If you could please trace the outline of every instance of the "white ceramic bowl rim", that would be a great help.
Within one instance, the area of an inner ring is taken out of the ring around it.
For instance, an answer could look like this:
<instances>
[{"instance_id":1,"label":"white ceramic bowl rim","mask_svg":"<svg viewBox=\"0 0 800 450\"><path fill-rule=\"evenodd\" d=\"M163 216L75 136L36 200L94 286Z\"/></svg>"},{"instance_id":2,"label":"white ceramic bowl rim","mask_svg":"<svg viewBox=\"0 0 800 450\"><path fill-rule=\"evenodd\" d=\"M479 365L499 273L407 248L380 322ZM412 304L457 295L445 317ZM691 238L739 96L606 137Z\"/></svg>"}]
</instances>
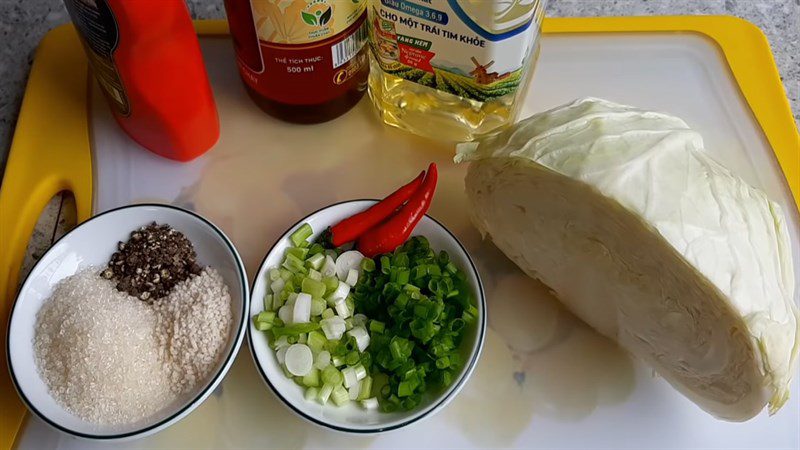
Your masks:
<instances>
[{"instance_id":1,"label":"white ceramic bowl rim","mask_svg":"<svg viewBox=\"0 0 800 450\"><path fill-rule=\"evenodd\" d=\"M53 243L48 251L43 254L40 260L44 260L46 255L62 240L67 238L86 224L94 221L105 215L122 210L143 207L151 207L171 209L192 216L209 226L211 230L218 234L234 256L241 285L243 300L242 314L239 320L234 336L235 342L225 360L220 366L220 370L212 377L206 388L201 391L177 411L173 414L148 426L135 430L118 434L102 435L89 434L73 430L58 424L48 418L38 410L23 392L18 383L11 359L7 358L8 368L12 382L19 396L30 410L49 425L71 435L83 438L101 441L113 441L144 434L167 425L183 416L194 407L198 400L206 397L209 390L214 389L225 375L232 361L236 356L240 347L243 329L247 323L247 317L249 313L249 286L247 282L245 268L238 251L222 230L208 220L194 212L173 205L157 203L138 203L114 208L93 216L80 224ZM28 279L38 266L38 261L21 284L10 313L6 335L6 354L10 355L10 326L19 300L25 289Z\"/></svg>"},{"instance_id":2,"label":"white ceramic bowl rim","mask_svg":"<svg viewBox=\"0 0 800 450\"><path fill-rule=\"evenodd\" d=\"M486 314L487 308L483 284L476 266L470 255L455 235L438 220L427 214L425 215L443 229L457 244L464 254L476 276L479 291L477 297L482 306L483 314L481 314L477 339L477 349L472 356L466 369L456 384L447 394L443 396L424 413L394 425L369 429L361 429L344 427L325 422L305 413L293 405L291 401L285 398L271 382L262 367L253 349L253 345L251 327L247 326L247 340L255 365L264 381L278 398L295 413L308 421L327 428L342 432L357 434L374 434L398 429L412 424L423 419L438 410L460 391L463 384L468 380L480 357L485 339L486 325ZM369 201L377 203L378 199L352 199L334 203L318 209L291 225L269 249L262 260L254 278L251 293L253 292L260 273L268 257L289 232L312 216L324 210L347 203Z\"/></svg>"}]
</instances>

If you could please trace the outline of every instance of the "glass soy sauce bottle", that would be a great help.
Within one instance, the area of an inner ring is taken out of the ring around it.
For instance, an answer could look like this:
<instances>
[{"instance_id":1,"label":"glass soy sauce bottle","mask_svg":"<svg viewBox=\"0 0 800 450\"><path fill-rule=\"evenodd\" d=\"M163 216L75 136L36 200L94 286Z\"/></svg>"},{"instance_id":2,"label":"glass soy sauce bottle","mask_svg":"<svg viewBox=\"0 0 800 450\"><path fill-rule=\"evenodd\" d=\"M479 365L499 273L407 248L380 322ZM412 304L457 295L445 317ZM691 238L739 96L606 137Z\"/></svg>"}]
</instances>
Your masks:
<instances>
[{"instance_id":1,"label":"glass soy sauce bottle","mask_svg":"<svg viewBox=\"0 0 800 450\"><path fill-rule=\"evenodd\" d=\"M273 0L224 0L241 78L249 95L260 108L272 116L293 123L320 123L336 118L355 106L365 93L369 68L367 39L366 0L293 0L280 2Z\"/></svg>"}]
</instances>

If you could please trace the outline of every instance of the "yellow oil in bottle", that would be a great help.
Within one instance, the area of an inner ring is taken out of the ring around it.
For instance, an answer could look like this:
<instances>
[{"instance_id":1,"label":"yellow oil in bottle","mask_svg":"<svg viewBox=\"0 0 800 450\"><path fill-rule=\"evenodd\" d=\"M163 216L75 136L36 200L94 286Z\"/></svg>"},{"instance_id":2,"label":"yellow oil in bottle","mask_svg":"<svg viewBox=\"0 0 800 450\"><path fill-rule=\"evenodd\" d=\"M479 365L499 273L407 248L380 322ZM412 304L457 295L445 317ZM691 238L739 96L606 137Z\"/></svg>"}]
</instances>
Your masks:
<instances>
[{"instance_id":1,"label":"yellow oil in bottle","mask_svg":"<svg viewBox=\"0 0 800 450\"><path fill-rule=\"evenodd\" d=\"M543 8L541 0L457 0L453 2L427 2L423 0L374 1L370 6L370 61L369 94L381 117L385 123L423 136L445 141L468 141L493 132L514 122L519 112L539 51L539 30ZM470 21L469 17L483 17L483 25ZM437 5L437 10L425 5Z\"/></svg>"}]
</instances>

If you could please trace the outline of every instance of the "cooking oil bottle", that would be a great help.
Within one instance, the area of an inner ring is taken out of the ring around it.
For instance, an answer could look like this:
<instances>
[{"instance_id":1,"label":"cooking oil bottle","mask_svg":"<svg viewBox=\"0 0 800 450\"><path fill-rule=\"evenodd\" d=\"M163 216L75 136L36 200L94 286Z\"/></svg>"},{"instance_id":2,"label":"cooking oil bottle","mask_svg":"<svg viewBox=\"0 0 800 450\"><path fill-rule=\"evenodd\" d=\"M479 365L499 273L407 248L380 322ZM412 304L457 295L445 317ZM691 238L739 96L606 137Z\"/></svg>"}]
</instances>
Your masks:
<instances>
[{"instance_id":1,"label":"cooking oil bottle","mask_svg":"<svg viewBox=\"0 0 800 450\"><path fill-rule=\"evenodd\" d=\"M370 59L369 94L384 121L388 124L431 138L452 141L469 141L509 124L515 120L538 54L540 32L545 0L370 0Z\"/></svg>"}]
</instances>

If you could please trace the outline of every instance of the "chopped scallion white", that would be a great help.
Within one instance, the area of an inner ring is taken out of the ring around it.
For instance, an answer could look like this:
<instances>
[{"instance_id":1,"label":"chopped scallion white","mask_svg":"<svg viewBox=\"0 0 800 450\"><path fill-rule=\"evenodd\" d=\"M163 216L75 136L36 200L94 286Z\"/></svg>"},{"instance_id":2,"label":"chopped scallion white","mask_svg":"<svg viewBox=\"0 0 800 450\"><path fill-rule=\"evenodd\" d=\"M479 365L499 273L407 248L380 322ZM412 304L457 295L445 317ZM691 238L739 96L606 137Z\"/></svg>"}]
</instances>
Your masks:
<instances>
[{"instance_id":1,"label":"chopped scallion white","mask_svg":"<svg viewBox=\"0 0 800 450\"><path fill-rule=\"evenodd\" d=\"M335 306L335 310L338 316L342 318L348 318L350 315L350 311L346 304L345 300L343 299L336 302Z\"/></svg>"},{"instance_id":2,"label":"chopped scallion white","mask_svg":"<svg viewBox=\"0 0 800 450\"><path fill-rule=\"evenodd\" d=\"M331 354L327 351L322 351L317 354L314 363L314 367L321 370L330 365L331 363Z\"/></svg>"},{"instance_id":3,"label":"chopped scallion white","mask_svg":"<svg viewBox=\"0 0 800 450\"><path fill-rule=\"evenodd\" d=\"M292 323L307 323L310 321L311 313L311 306L312 298L309 294L301 293L296 296L293 309Z\"/></svg>"},{"instance_id":4,"label":"chopped scallion white","mask_svg":"<svg viewBox=\"0 0 800 450\"><path fill-rule=\"evenodd\" d=\"M312 298L311 308L310 312L312 317L320 316L324 311L326 307L326 303L323 299L319 298Z\"/></svg>"},{"instance_id":5,"label":"chopped scallion white","mask_svg":"<svg viewBox=\"0 0 800 450\"><path fill-rule=\"evenodd\" d=\"M350 286L343 281L339 281L338 285L335 291L328 296L328 300L333 302L335 305L338 301L346 299L350 292Z\"/></svg>"},{"instance_id":6,"label":"chopped scallion white","mask_svg":"<svg viewBox=\"0 0 800 450\"><path fill-rule=\"evenodd\" d=\"M363 254L356 250L350 250L339 255L335 263L337 277L342 281L346 280L351 269L359 270L361 262L364 258Z\"/></svg>"},{"instance_id":7,"label":"chopped scallion white","mask_svg":"<svg viewBox=\"0 0 800 450\"><path fill-rule=\"evenodd\" d=\"M343 382L345 387L349 388L354 385L358 382L357 375L355 369L351 367L347 367L341 371L344 378Z\"/></svg>"},{"instance_id":8,"label":"chopped scallion white","mask_svg":"<svg viewBox=\"0 0 800 450\"><path fill-rule=\"evenodd\" d=\"M306 401L310 401L314 400L318 397L319 393L319 389L315 387L308 387L305 392L304 397Z\"/></svg>"},{"instance_id":9,"label":"chopped scallion white","mask_svg":"<svg viewBox=\"0 0 800 450\"><path fill-rule=\"evenodd\" d=\"M334 259L329 255L325 255L325 259L320 271L324 277L330 277L336 275L336 267Z\"/></svg>"},{"instance_id":10,"label":"chopped scallion white","mask_svg":"<svg viewBox=\"0 0 800 450\"><path fill-rule=\"evenodd\" d=\"M288 337L285 335L283 335L276 339L273 347L277 350L281 348L287 347L290 345L288 341Z\"/></svg>"},{"instance_id":11,"label":"chopped scallion white","mask_svg":"<svg viewBox=\"0 0 800 450\"><path fill-rule=\"evenodd\" d=\"M364 352L368 346L370 341L370 337L366 329L362 326L355 326L354 328L347 332L347 334L354 337L356 341L358 348L360 352Z\"/></svg>"},{"instance_id":12,"label":"chopped scallion white","mask_svg":"<svg viewBox=\"0 0 800 450\"><path fill-rule=\"evenodd\" d=\"M359 394L361 389L361 381L357 381L355 384L348 388L349 399L352 401L357 400Z\"/></svg>"},{"instance_id":13,"label":"chopped scallion white","mask_svg":"<svg viewBox=\"0 0 800 450\"><path fill-rule=\"evenodd\" d=\"M287 370L294 376L304 376L310 372L313 366L313 356L309 347L304 344L293 344L286 350L285 357L285 365Z\"/></svg>"},{"instance_id":14,"label":"chopped scallion white","mask_svg":"<svg viewBox=\"0 0 800 450\"><path fill-rule=\"evenodd\" d=\"M293 315L293 310L292 305L284 304L278 311L278 317L283 321L285 325L289 325L292 323Z\"/></svg>"},{"instance_id":15,"label":"chopped scallion white","mask_svg":"<svg viewBox=\"0 0 800 450\"><path fill-rule=\"evenodd\" d=\"M379 403L376 397L373 397L362 400L361 403L362 407L363 407L368 410L374 410L378 408L379 404Z\"/></svg>"},{"instance_id":16,"label":"chopped scallion white","mask_svg":"<svg viewBox=\"0 0 800 450\"><path fill-rule=\"evenodd\" d=\"M308 277L316 281L322 281L322 274L318 271L314 269L310 269L308 275Z\"/></svg>"},{"instance_id":17,"label":"chopped scallion white","mask_svg":"<svg viewBox=\"0 0 800 450\"><path fill-rule=\"evenodd\" d=\"M273 294L280 294L283 289L285 285L285 280L284 282L283 278L278 278L270 283L270 289Z\"/></svg>"},{"instance_id":18,"label":"chopped scallion white","mask_svg":"<svg viewBox=\"0 0 800 450\"><path fill-rule=\"evenodd\" d=\"M367 373L365 368L361 363L353 367L353 369L355 372L357 380L360 381L367 377Z\"/></svg>"},{"instance_id":19,"label":"chopped scallion white","mask_svg":"<svg viewBox=\"0 0 800 450\"><path fill-rule=\"evenodd\" d=\"M334 388L334 386L329 384L325 384L320 390L318 396L318 400L322 405L326 404L331 395L332 392Z\"/></svg>"},{"instance_id":20,"label":"chopped scallion white","mask_svg":"<svg viewBox=\"0 0 800 450\"><path fill-rule=\"evenodd\" d=\"M279 363L283 365L285 362L285 357L288 347L289 346L287 346L279 348L276 352L276 357Z\"/></svg>"},{"instance_id":21,"label":"chopped scallion white","mask_svg":"<svg viewBox=\"0 0 800 450\"><path fill-rule=\"evenodd\" d=\"M353 287L357 284L359 276L359 272L355 269L350 269L348 272L347 277L346 275L345 283Z\"/></svg>"},{"instance_id":22,"label":"chopped scallion white","mask_svg":"<svg viewBox=\"0 0 800 450\"><path fill-rule=\"evenodd\" d=\"M341 406L349 402L349 395L347 390L341 385L334 387L331 397L333 401L337 406Z\"/></svg>"},{"instance_id":23,"label":"chopped scallion white","mask_svg":"<svg viewBox=\"0 0 800 450\"><path fill-rule=\"evenodd\" d=\"M319 271L323 264L325 260L325 256L323 253L319 253L307 258L306 265L310 268L316 271Z\"/></svg>"},{"instance_id":24,"label":"chopped scallion white","mask_svg":"<svg viewBox=\"0 0 800 450\"><path fill-rule=\"evenodd\" d=\"M353 317L353 322L354 326L359 326L366 327L368 320L367 316L359 313L360 314L355 314Z\"/></svg>"}]
</instances>

